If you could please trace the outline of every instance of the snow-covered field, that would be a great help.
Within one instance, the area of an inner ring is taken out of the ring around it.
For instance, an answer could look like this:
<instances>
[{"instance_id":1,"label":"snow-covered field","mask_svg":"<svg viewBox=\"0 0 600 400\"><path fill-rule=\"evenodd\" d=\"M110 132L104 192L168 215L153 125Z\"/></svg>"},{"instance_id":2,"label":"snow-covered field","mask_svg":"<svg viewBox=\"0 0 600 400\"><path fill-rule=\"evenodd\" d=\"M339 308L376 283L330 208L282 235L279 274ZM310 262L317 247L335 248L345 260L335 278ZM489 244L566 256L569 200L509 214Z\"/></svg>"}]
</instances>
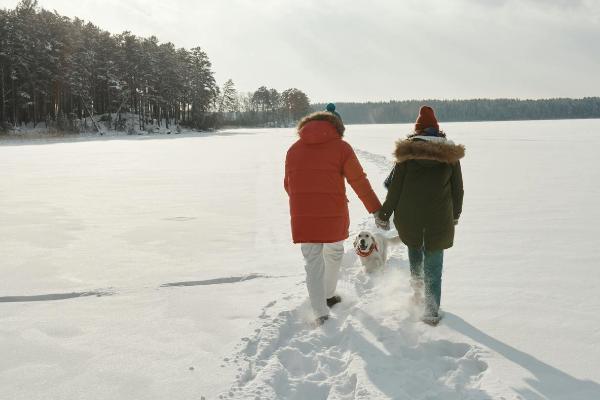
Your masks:
<instances>
[{"instance_id":1,"label":"snow-covered field","mask_svg":"<svg viewBox=\"0 0 600 400\"><path fill-rule=\"evenodd\" d=\"M105 140L0 141L0 398L13 399L311 399L540 399L591 400L600 398L600 252L600 172L597 149L600 144L600 120L442 124L450 137L468 147L463 166L466 201L454 248L446 255L442 304L446 317L436 329L417 322L410 312L406 248L397 248L383 274L366 276L348 244L340 287L344 301L323 328L311 329L300 249L291 243L286 195L282 187L284 152L296 138L292 129L226 131L216 134L170 138L131 137ZM386 195L381 183L392 165L393 141L409 132L410 125L347 126L346 139L354 146L378 194ZM355 196L351 194L351 233L375 226Z\"/></svg>"}]
</instances>

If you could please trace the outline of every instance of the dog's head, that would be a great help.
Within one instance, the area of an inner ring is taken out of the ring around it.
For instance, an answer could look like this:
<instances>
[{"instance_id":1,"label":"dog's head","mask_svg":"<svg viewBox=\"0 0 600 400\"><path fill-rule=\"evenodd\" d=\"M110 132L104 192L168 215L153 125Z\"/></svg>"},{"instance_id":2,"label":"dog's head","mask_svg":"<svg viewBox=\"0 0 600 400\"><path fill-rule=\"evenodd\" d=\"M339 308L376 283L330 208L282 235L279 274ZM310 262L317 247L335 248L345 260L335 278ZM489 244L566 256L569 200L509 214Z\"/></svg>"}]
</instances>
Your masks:
<instances>
[{"instance_id":1,"label":"dog's head","mask_svg":"<svg viewBox=\"0 0 600 400\"><path fill-rule=\"evenodd\" d=\"M361 231L356 237L354 241L354 249L363 252L368 251L371 247L374 241L373 235L368 231Z\"/></svg>"}]
</instances>

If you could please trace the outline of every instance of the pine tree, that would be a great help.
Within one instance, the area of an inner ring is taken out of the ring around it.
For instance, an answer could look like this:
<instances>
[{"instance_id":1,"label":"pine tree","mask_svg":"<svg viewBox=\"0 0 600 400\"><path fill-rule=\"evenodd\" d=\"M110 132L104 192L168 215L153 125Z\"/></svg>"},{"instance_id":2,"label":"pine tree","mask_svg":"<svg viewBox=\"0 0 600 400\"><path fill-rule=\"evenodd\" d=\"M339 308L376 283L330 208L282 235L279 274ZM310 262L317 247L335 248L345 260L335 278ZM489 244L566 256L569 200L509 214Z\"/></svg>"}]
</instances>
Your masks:
<instances>
[{"instance_id":1,"label":"pine tree","mask_svg":"<svg viewBox=\"0 0 600 400\"><path fill-rule=\"evenodd\" d=\"M238 95L234 83L232 79L228 79L223 85L221 92L218 109L218 112L238 112L239 110Z\"/></svg>"},{"instance_id":2,"label":"pine tree","mask_svg":"<svg viewBox=\"0 0 600 400\"><path fill-rule=\"evenodd\" d=\"M295 88L291 88L286 90L282 93L282 99L283 107L288 124L293 121L298 120L307 114L310 113L311 109L309 100L306 94L300 90Z\"/></svg>"}]
</instances>

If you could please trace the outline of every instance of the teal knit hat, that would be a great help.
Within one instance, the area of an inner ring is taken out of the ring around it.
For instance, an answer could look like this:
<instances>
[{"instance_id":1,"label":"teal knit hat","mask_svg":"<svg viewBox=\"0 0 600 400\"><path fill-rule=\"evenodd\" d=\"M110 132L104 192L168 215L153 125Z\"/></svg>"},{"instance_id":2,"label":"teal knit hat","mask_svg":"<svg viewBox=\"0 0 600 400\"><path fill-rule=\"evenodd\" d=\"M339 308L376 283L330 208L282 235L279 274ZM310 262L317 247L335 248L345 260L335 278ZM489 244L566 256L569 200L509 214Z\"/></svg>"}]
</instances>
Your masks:
<instances>
[{"instance_id":1,"label":"teal knit hat","mask_svg":"<svg viewBox=\"0 0 600 400\"><path fill-rule=\"evenodd\" d=\"M331 113L335 115L341 120L342 120L341 116L338 112L334 111L336 110L336 107L334 103L328 103L326 107L326 111Z\"/></svg>"}]
</instances>

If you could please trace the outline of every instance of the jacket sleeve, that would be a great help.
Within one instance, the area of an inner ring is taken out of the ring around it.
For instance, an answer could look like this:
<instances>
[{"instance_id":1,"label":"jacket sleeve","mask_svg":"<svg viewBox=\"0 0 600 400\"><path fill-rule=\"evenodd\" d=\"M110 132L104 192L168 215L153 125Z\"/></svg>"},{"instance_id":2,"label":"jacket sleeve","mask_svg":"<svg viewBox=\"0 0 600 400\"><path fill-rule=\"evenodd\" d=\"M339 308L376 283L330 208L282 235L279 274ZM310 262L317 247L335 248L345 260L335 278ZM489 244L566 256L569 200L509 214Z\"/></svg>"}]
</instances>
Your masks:
<instances>
[{"instance_id":1,"label":"jacket sleeve","mask_svg":"<svg viewBox=\"0 0 600 400\"><path fill-rule=\"evenodd\" d=\"M461 168L460 161L458 161L452 165L452 169L451 186L453 205L453 215L454 219L458 219L462 213L462 209L464 193L462 174Z\"/></svg>"},{"instance_id":2,"label":"jacket sleeve","mask_svg":"<svg viewBox=\"0 0 600 400\"><path fill-rule=\"evenodd\" d=\"M401 163L397 163L394 168L391 174L392 178L391 182L389 184L387 196L385 201L379 214L379 218L386 221L390 218L397 206L402 192L404 179L406 171L406 162Z\"/></svg>"},{"instance_id":3,"label":"jacket sleeve","mask_svg":"<svg viewBox=\"0 0 600 400\"><path fill-rule=\"evenodd\" d=\"M343 174L346 179L354 191L362 202L369 213L373 213L377 211L381 208L381 204L372 188L365 172L364 172L362 167L352 148L348 144L345 160L343 163Z\"/></svg>"},{"instance_id":4,"label":"jacket sleeve","mask_svg":"<svg viewBox=\"0 0 600 400\"><path fill-rule=\"evenodd\" d=\"M390 189L389 188L393 179L395 170L395 165L394 167L389 174L386 179L385 179L383 184L386 189Z\"/></svg>"}]
</instances>

